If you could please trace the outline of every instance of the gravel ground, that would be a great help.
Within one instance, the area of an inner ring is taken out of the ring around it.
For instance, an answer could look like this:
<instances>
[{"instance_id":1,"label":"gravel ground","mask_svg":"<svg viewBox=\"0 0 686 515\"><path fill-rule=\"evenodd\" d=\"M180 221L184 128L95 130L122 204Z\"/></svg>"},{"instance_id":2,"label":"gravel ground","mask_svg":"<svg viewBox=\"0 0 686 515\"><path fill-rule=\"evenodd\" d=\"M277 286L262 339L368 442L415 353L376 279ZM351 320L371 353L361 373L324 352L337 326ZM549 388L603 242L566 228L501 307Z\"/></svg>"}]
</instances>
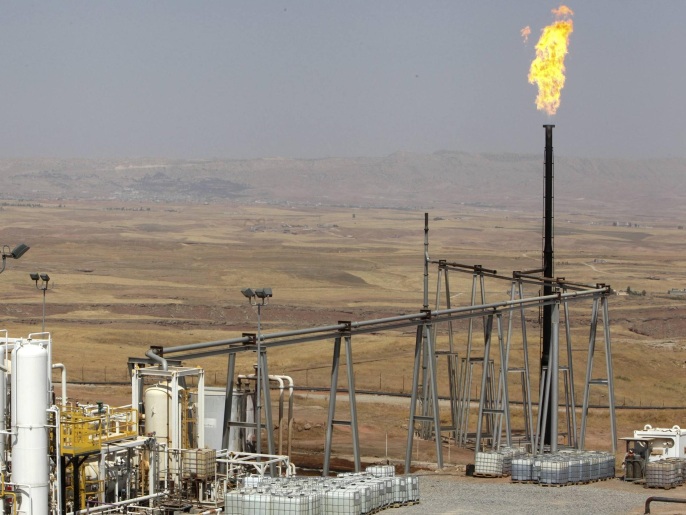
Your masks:
<instances>
[{"instance_id":1,"label":"gravel ground","mask_svg":"<svg viewBox=\"0 0 686 515\"><path fill-rule=\"evenodd\" d=\"M686 486L671 490L649 489L617 479L585 485L577 485L561 487L545 487L535 484L522 484L512 483L507 479L481 479L442 475L420 475L420 504L390 510L389 515L421 514L425 515L442 514L521 514L552 513L556 515L577 514L643 514L646 499L651 496L686 498ZM686 504L652 503L651 513L686 513Z\"/></svg>"}]
</instances>

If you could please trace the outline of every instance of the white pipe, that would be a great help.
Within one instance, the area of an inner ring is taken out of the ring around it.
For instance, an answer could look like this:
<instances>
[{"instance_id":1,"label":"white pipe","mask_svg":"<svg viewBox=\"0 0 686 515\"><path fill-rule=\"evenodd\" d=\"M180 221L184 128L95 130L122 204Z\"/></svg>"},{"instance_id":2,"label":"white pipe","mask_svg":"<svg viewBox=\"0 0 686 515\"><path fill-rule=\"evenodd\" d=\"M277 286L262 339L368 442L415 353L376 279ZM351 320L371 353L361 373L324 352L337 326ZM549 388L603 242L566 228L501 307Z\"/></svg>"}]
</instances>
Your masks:
<instances>
[{"instance_id":1,"label":"white pipe","mask_svg":"<svg viewBox=\"0 0 686 515\"><path fill-rule=\"evenodd\" d=\"M106 457L109 450L109 446L102 445L101 448L100 459L98 471L98 480L102 481L102 484L105 485L107 480L106 475ZM99 503L104 503L105 499L106 485L100 493L98 497ZM115 491L115 496L119 493Z\"/></svg>"},{"instance_id":2,"label":"white pipe","mask_svg":"<svg viewBox=\"0 0 686 515\"><path fill-rule=\"evenodd\" d=\"M287 429L288 427L287 436L288 441L287 448L287 454L290 459L292 448L292 437L293 415L293 403L294 385L294 381L292 377L283 375L283 378L288 381L289 385L289 399L288 416Z\"/></svg>"},{"instance_id":3,"label":"white pipe","mask_svg":"<svg viewBox=\"0 0 686 515\"><path fill-rule=\"evenodd\" d=\"M112 507L123 506L157 498L161 496L165 496L168 494L167 490L159 493L151 495L148 495L126 500L88 508L81 510L73 512L67 512L71 515L78 515L92 513L96 513L111 509Z\"/></svg>"},{"instance_id":4,"label":"white pipe","mask_svg":"<svg viewBox=\"0 0 686 515\"><path fill-rule=\"evenodd\" d=\"M294 392L294 381L291 376L281 375L268 375L269 380L278 382L280 393L280 409L279 430L279 453L282 454L283 442L282 432L283 420L283 402L284 380L288 382L289 395L289 399L291 398ZM290 458L290 455L291 425L290 406L289 407L288 440L288 454ZM256 374L239 374L237 379L248 379L252 380L256 379Z\"/></svg>"},{"instance_id":5,"label":"white pipe","mask_svg":"<svg viewBox=\"0 0 686 515\"><path fill-rule=\"evenodd\" d=\"M5 454L6 441L7 421L5 416L7 399L7 377L6 375L9 371L5 365L6 359L7 345L0 351L0 355L2 363L0 366L1 373L0 374L0 472L4 473L6 469ZM2 512L4 512L4 503L2 507Z\"/></svg>"},{"instance_id":6,"label":"white pipe","mask_svg":"<svg viewBox=\"0 0 686 515\"><path fill-rule=\"evenodd\" d=\"M13 433L7 431L6 406L9 399L9 395L7 389L7 378L6 374L11 372L7 367L8 362L9 342L8 331L5 329L0 330L0 332L4 332L4 344L0 354L1 361L0 366L1 373L0 376L0 472L6 471L5 451L7 438L4 435Z\"/></svg>"},{"instance_id":7,"label":"white pipe","mask_svg":"<svg viewBox=\"0 0 686 515\"><path fill-rule=\"evenodd\" d=\"M58 511L61 507L61 475L59 469L60 465L59 458L61 455L61 450L60 446L61 442L60 411L56 406L51 406L47 411L55 413L55 454L56 458L55 465L55 475L57 479L56 500L56 504Z\"/></svg>"},{"instance_id":8,"label":"white pipe","mask_svg":"<svg viewBox=\"0 0 686 515\"><path fill-rule=\"evenodd\" d=\"M61 369L61 373L62 403L61 403L63 407L66 406L67 400L67 383L66 366L61 363L56 363L52 365L52 369Z\"/></svg>"}]
</instances>

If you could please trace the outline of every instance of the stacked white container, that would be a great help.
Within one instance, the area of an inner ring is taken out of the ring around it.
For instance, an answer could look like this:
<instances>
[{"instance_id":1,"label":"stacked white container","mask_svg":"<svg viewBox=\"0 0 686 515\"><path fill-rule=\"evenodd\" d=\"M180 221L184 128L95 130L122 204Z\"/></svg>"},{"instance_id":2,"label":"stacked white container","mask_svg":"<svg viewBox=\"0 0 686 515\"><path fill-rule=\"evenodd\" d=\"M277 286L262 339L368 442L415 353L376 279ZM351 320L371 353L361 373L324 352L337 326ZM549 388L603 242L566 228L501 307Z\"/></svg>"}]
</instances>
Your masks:
<instances>
[{"instance_id":1,"label":"stacked white container","mask_svg":"<svg viewBox=\"0 0 686 515\"><path fill-rule=\"evenodd\" d=\"M328 490L324 493L323 500L323 513L330 515L361 515L361 497L359 491L342 487L333 489Z\"/></svg>"},{"instance_id":2,"label":"stacked white container","mask_svg":"<svg viewBox=\"0 0 686 515\"><path fill-rule=\"evenodd\" d=\"M411 503L419 502L420 497L419 484L419 480L418 476L413 475L409 475L405 477L407 477L408 483L408 502L413 502Z\"/></svg>"},{"instance_id":3,"label":"stacked white container","mask_svg":"<svg viewBox=\"0 0 686 515\"><path fill-rule=\"evenodd\" d=\"M241 489L229 492L225 496L225 512L240 515L361 515L365 513L374 513L386 507L419 501L419 482L417 476L401 476L379 477L366 473L343 474L336 478L298 477L282 478L264 478L258 483L253 476L248 476L247 483L257 483L252 486L245 486Z\"/></svg>"},{"instance_id":4,"label":"stacked white container","mask_svg":"<svg viewBox=\"0 0 686 515\"><path fill-rule=\"evenodd\" d=\"M541 460L540 464L539 483L543 485L566 485L569 481L569 463L567 459L560 456L553 455L551 456L547 456Z\"/></svg>"},{"instance_id":5,"label":"stacked white container","mask_svg":"<svg viewBox=\"0 0 686 515\"><path fill-rule=\"evenodd\" d=\"M392 465L373 465L366 467L365 471L369 474L376 476L383 477L391 477L395 476L395 467Z\"/></svg>"},{"instance_id":6,"label":"stacked white container","mask_svg":"<svg viewBox=\"0 0 686 515\"><path fill-rule=\"evenodd\" d=\"M407 478L402 476L396 476L392 478L392 503L396 504L403 504L407 503L408 499L407 490Z\"/></svg>"},{"instance_id":7,"label":"stacked white container","mask_svg":"<svg viewBox=\"0 0 686 515\"><path fill-rule=\"evenodd\" d=\"M661 461L648 462L646 465L646 486L650 488L662 488L669 489L677 485L677 468L675 463L665 460L659 460Z\"/></svg>"},{"instance_id":8,"label":"stacked white container","mask_svg":"<svg viewBox=\"0 0 686 515\"><path fill-rule=\"evenodd\" d=\"M494 452L477 452L475 455L475 465L474 474L475 476L498 477L502 477L504 474L504 467L503 463L504 459L504 455L498 452L492 451Z\"/></svg>"},{"instance_id":9,"label":"stacked white container","mask_svg":"<svg viewBox=\"0 0 686 515\"><path fill-rule=\"evenodd\" d=\"M270 492L262 489L257 489L243 496L242 509L242 513L245 515L272 515L272 496Z\"/></svg>"},{"instance_id":10,"label":"stacked white container","mask_svg":"<svg viewBox=\"0 0 686 515\"><path fill-rule=\"evenodd\" d=\"M518 456L512 460L512 465L511 480L514 482L528 482L533 480L533 467L534 459L530 456Z\"/></svg>"}]
</instances>

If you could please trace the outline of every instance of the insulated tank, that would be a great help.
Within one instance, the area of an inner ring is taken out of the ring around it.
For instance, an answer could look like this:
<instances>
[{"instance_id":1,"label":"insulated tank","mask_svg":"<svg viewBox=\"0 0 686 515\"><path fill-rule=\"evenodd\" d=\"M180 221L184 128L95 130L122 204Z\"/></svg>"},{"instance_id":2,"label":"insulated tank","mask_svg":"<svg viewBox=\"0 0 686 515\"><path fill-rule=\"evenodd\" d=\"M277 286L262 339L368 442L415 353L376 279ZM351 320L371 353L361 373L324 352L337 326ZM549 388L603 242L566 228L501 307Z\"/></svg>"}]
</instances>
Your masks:
<instances>
[{"instance_id":1,"label":"insulated tank","mask_svg":"<svg viewBox=\"0 0 686 515\"><path fill-rule=\"evenodd\" d=\"M145 434L155 433L158 443L169 444L170 431L169 420L171 413L171 390L168 384L159 384L146 389L144 395L145 417Z\"/></svg>"},{"instance_id":2,"label":"insulated tank","mask_svg":"<svg viewBox=\"0 0 686 515\"><path fill-rule=\"evenodd\" d=\"M18 485L19 511L36 515L48 515L49 475L48 436L47 420L48 398L48 351L40 345L32 342L20 342L12 352L11 394L12 444L12 472L11 481Z\"/></svg>"},{"instance_id":3,"label":"insulated tank","mask_svg":"<svg viewBox=\"0 0 686 515\"><path fill-rule=\"evenodd\" d=\"M157 442L162 445L167 449L171 446L170 441L171 395L171 389L168 384L161 383L146 389L144 393L145 429L146 434L155 434ZM164 452L159 458L158 471L158 478L163 478L167 473L170 457L168 453Z\"/></svg>"}]
</instances>

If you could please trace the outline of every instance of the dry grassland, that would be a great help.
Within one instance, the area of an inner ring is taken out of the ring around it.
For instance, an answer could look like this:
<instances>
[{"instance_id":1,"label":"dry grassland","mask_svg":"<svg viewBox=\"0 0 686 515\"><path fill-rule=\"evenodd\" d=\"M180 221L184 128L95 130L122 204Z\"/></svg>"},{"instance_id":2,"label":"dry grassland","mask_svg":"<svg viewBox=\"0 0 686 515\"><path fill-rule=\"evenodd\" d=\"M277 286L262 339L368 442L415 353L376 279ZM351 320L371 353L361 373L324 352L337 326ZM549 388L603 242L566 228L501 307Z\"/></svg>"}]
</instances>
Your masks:
<instances>
[{"instance_id":1,"label":"dry grassland","mask_svg":"<svg viewBox=\"0 0 686 515\"><path fill-rule=\"evenodd\" d=\"M413 211L228 204L204 205L85 203L44 204L39 207L5 206L1 212L0 242L11 246L24 241L32 248L20 261L9 260L2 278L1 325L13 338L40 331L42 298L27 273L46 272L52 277L46 299L46 327L54 339L54 360L66 364L70 381L90 383L86 386L72 385L71 398L129 403L127 386L89 384L127 381L126 358L142 356L151 345L169 346L233 338L256 330L256 313L239 293L242 287L272 286L275 298L263 311L263 331L270 332L418 312L422 306L424 213ZM618 291L632 290L646 294L617 296L609 299L617 405L622 406L683 406L686 378L685 298L667 295L669 288L686 289L685 238L677 220L655 219L639 227L613 227L611 216L558 215L556 233L556 275L580 282L610 284ZM541 221L534 213L467 209L430 213L430 258L495 268L502 274L540 267ZM408 393L411 389L414 328L354 338L355 381L358 389ZM364 456L384 457L387 434L391 458L404 458L408 401L401 404L363 402L359 405ZM292 375L298 385L329 387L332 341L275 349L269 353L270 372ZM323 450L326 399L303 393L297 398L296 435L303 452ZM577 403L581 403L588 345L589 301L570 305ZM648 423L657 426L686 425L684 410L618 410L619 437ZM609 422L604 411L592 411L590 442L608 449ZM453 273L450 277L453 306L468 304L471 291L471 275ZM221 356L192 363L205 367L209 384L224 384L227 358ZM527 312L532 367L536 369L539 354L537 310ZM488 282L487 301L508 299L509 282ZM336 429L336 452L350 454L349 433ZM456 324L455 349L464 356L466 325ZM512 363L522 363L518 322L514 332ZM432 442L418 442L420 459L430 460L434 452ZM239 372L250 371L255 356L244 354L238 357ZM446 365L440 360L440 395L448 395ZM599 350L594 366L594 377L605 377L603 355ZM592 404L607 404L606 391L593 389ZM447 329L438 327L438 349L447 349ZM436 289L436 269L430 270L431 305ZM452 447L449 461L459 462L462 455ZM521 414L514 413L514 426L521 424ZM337 404L344 414L347 404Z\"/></svg>"}]
</instances>

